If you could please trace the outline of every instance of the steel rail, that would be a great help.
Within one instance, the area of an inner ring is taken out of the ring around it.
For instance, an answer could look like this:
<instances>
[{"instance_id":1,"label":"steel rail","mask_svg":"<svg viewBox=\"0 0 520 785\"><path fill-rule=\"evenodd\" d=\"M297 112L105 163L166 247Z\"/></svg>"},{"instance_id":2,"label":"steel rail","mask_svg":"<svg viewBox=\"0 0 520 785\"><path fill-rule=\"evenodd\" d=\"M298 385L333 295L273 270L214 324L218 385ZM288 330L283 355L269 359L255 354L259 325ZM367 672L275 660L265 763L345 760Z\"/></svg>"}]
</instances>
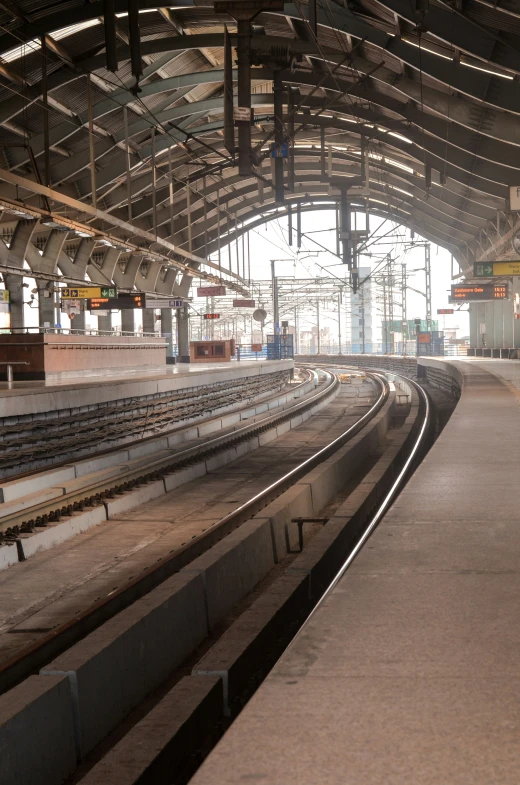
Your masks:
<instances>
[{"instance_id":1,"label":"steel rail","mask_svg":"<svg viewBox=\"0 0 520 785\"><path fill-rule=\"evenodd\" d=\"M158 432L94 452L96 458L127 449L169 436L188 427L205 425L248 407L267 403L285 394L293 393L311 381L315 373L306 368L302 368L308 375L285 392L281 387L271 394L271 390L260 386L250 391L251 385L234 383L226 390L221 388L213 389L211 384L195 388L173 391L156 399L141 401L136 398L133 413L126 414L126 408L117 402L97 411L83 413L83 422L87 422L84 430L99 431L99 427L105 427L105 422L115 415L117 426L129 424L134 428L137 417L141 417L141 421L147 419L144 414L134 414L155 409L162 418L162 410L174 403L185 403L192 408L197 407L209 408L213 415L185 424L183 420L171 419L171 428L165 426ZM78 456L72 456L45 466L3 477L2 482L14 481L92 457L81 453L87 445L83 445ZM34 420L1 427L0 433L18 436L48 429L50 421L40 420ZM242 399L216 405L214 401L221 401L223 395L231 390L231 395L243 395ZM61 430L49 437L53 442L59 439L70 439L70 431ZM51 421L53 428L70 422L70 417L59 417ZM10 447L14 450L18 442L5 439L0 444L1 448ZM26 457L26 453L19 453L11 457L12 462ZM260 380L267 380L269 376L259 376L237 381ZM120 434L109 433L106 438L116 440ZM0 459L0 469L5 471L7 464ZM190 411L187 419L198 415ZM148 416L148 422L153 421L154 414ZM207 401L211 397L211 407L207 407ZM200 391L190 393L190 389ZM234 405L232 409L226 409L230 405ZM75 433L82 433L81 429Z\"/></svg>"},{"instance_id":2,"label":"steel rail","mask_svg":"<svg viewBox=\"0 0 520 785\"><path fill-rule=\"evenodd\" d=\"M10 688L122 610L146 594L252 517L359 433L382 408L389 398L390 387L387 381L376 375L370 375L380 387L380 394L370 409L342 434L282 477L220 520L204 532L194 538L179 549L156 562L124 585L98 601L0 664L0 693ZM334 376L334 388L340 381Z\"/></svg>"},{"instance_id":3,"label":"steel rail","mask_svg":"<svg viewBox=\"0 0 520 785\"><path fill-rule=\"evenodd\" d=\"M432 415L429 397L420 385L414 380L401 374L392 373L393 376L403 379L415 389L418 394L421 407L423 411L423 419L416 439L403 465L393 483L364 529L358 540L348 555L340 569L308 616L277 662L281 659L294 644L317 612L333 591L343 577L378 525L390 506L394 501L406 482L410 473L426 445L432 422Z\"/></svg>"},{"instance_id":4,"label":"steel rail","mask_svg":"<svg viewBox=\"0 0 520 785\"><path fill-rule=\"evenodd\" d=\"M69 516L85 507L92 508L131 490L136 486L162 479L169 474L205 459L287 421L300 411L304 411L330 395L339 383L332 374L328 374L330 378L329 383L325 388L275 414L269 415L255 422L209 440L205 442L176 452L172 455L159 459L123 472L117 476L99 480L83 486L76 491L49 499L0 518L0 526L3 530L19 525L30 525L29 531L36 527L59 521L62 516ZM43 521L43 516L52 516ZM119 445L118 450L125 449ZM21 533L28 533L26 529Z\"/></svg>"}]
</instances>

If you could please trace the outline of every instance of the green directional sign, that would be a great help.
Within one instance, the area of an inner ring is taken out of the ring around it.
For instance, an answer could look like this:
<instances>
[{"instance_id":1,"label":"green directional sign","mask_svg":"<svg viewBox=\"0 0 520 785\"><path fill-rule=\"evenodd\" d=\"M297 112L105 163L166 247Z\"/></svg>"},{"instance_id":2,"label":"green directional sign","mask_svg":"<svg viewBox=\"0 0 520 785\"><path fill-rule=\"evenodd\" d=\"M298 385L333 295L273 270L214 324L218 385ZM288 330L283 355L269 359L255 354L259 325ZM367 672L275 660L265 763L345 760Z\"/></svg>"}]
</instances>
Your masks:
<instances>
[{"instance_id":1,"label":"green directional sign","mask_svg":"<svg viewBox=\"0 0 520 785\"><path fill-rule=\"evenodd\" d=\"M493 277L494 273L494 267L493 263L474 263L474 277Z\"/></svg>"},{"instance_id":2,"label":"green directional sign","mask_svg":"<svg viewBox=\"0 0 520 785\"><path fill-rule=\"evenodd\" d=\"M116 298L117 296L117 289L114 287L103 287L102 285L101 290L101 297L104 298Z\"/></svg>"}]
</instances>

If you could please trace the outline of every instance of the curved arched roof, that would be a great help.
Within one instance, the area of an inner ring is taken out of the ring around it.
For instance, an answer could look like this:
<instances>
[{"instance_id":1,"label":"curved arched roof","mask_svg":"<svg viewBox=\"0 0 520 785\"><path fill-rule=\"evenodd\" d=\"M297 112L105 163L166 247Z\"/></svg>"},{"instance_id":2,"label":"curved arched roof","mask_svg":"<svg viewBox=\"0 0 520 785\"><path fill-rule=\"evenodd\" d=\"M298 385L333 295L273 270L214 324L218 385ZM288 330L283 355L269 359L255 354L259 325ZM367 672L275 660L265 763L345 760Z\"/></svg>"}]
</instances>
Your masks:
<instances>
[{"instance_id":1,"label":"curved arched roof","mask_svg":"<svg viewBox=\"0 0 520 785\"><path fill-rule=\"evenodd\" d=\"M100 246L99 238L66 234L41 223L4 211L1 221L0 265L28 266L50 274L58 267L72 279L113 280L166 293L187 288L190 270L215 249L218 232L223 244L244 230L243 224L267 219L274 204L268 144L273 132L273 76L268 57L289 56L290 66L281 72L286 121L288 89L296 101L295 188L286 189L284 209L295 204L325 206L338 196L322 176L321 144L329 150L333 175L361 176L361 148L368 150L370 169L369 210L395 219L449 249L465 268L497 237L497 221L507 230L509 185L519 185L520 123L520 9L514 0L430 0L422 13L413 0L317 0L317 40L308 21L308 3L280 3L277 10L261 10L252 23L251 48L256 65L252 68L253 144L258 149L258 165L250 177L242 177L224 146L224 33L227 26L233 48L237 45L236 22L205 0L189 0L158 8L149 0L139 0L142 70L138 93L131 73L127 0L115 0L118 72L107 71L102 3L76 0L0 2L0 199L53 211L121 240L121 247ZM78 203L92 205L91 157L95 159L96 211L82 211ZM156 257L145 258L151 230L157 230ZM46 175L56 198L48 203L41 183ZM131 170L130 212L127 165ZM431 187L426 188L426 172L431 173ZM87 112L89 89L93 112ZM212 268L202 267L211 281Z\"/></svg>"}]
</instances>

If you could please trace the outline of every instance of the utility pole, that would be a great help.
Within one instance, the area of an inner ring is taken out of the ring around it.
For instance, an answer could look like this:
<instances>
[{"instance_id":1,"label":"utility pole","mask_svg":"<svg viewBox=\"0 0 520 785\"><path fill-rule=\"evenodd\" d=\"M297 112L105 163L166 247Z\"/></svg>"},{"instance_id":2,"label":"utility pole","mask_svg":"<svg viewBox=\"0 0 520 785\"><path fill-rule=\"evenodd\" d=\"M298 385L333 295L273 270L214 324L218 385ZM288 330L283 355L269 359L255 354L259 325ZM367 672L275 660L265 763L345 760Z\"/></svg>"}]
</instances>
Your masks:
<instances>
[{"instance_id":1,"label":"utility pole","mask_svg":"<svg viewBox=\"0 0 520 785\"><path fill-rule=\"evenodd\" d=\"M403 356L405 356L407 352L407 277L406 264L402 262L401 268L402 272L401 281L401 297L402 319L402 334L403 338L402 351Z\"/></svg>"},{"instance_id":2,"label":"utility pole","mask_svg":"<svg viewBox=\"0 0 520 785\"><path fill-rule=\"evenodd\" d=\"M389 292L388 301L389 334L390 342L390 354L394 354L395 350L395 338L393 318L394 317L393 304L393 261L390 257L389 262L388 291Z\"/></svg>"},{"instance_id":3,"label":"utility pole","mask_svg":"<svg viewBox=\"0 0 520 785\"><path fill-rule=\"evenodd\" d=\"M321 353L321 349L320 326L320 304L319 297L318 295L317 302L317 353L319 354Z\"/></svg>"},{"instance_id":4,"label":"utility pole","mask_svg":"<svg viewBox=\"0 0 520 785\"><path fill-rule=\"evenodd\" d=\"M366 351L365 342L365 297L366 289L362 287L360 291L361 321L361 338L362 343L361 345L363 355Z\"/></svg>"},{"instance_id":5,"label":"utility pole","mask_svg":"<svg viewBox=\"0 0 520 785\"><path fill-rule=\"evenodd\" d=\"M278 298L277 281L275 273L275 261L277 260L272 259L271 262L272 295L273 309L273 314L274 330L275 336L279 331L279 323L278 302Z\"/></svg>"},{"instance_id":6,"label":"utility pole","mask_svg":"<svg viewBox=\"0 0 520 785\"><path fill-rule=\"evenodd\" d=\"M386 276L382 276L383 302L383 326L384 344L384 349L383 353L386 354L388 353L388 329L387 310L386 287Z\"/></svg>"},{"instance_id":7,"label":"utility pole","mask_svg":"<svg viewBox=\"0 0 520 785\"><path fill-rule=\"evenodd\" d=\"M432 313L431 290L431 275L430 252L430 244L425 242L425 286L426 308L426 330L431 332L432 322Z\"/></svg>"},{"instance_id":8,"label":"utility pole","mask_svg":"<svg viewBox=\"0 0 520 785\"><path fill-rule=\"evenodd\" d=\"M338 317L338 354L341 355L342 353L341 343L342 339L341 330L341 315L342 293L343 291L341 287L338 293L338 309L337 313Z\"/></svg>"}]
</instances>

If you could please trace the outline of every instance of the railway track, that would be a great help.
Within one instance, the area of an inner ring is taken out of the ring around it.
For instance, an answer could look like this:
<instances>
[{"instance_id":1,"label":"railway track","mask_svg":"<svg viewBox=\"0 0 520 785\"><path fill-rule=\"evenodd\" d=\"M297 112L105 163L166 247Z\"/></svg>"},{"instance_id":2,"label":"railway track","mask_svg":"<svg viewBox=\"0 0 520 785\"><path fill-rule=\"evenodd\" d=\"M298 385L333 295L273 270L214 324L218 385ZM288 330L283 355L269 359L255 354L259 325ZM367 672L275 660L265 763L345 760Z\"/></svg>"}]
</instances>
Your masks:
<instances>
[{"instance_id":1,"label":"railway track","mask_svg":"<svg viewBox=\"0 0 520 785\"><path fill-rule=\"evenodd\" d=\"M326 371L326 381L322 388L308 397L285 408L282 412L267 416L220 436L215 437L200 444L177 451L175 455L157 460L146 460L145 464L119 473L116 481L111 477L97 477L94 482L86 482L77 490L0 517L0 543L16 541L21 536L46 527L78 512L104 504L108 501L149 483L164 479L169 475L214 456L230 448L245 442L287 422L297 415L305 412L322 402L335 392L339 384L338 379Z\"/></svg>"},{"instance_id":2,"label":"railway track","mask_svg":"<svg viewBox=\"0 0 520 785\"><path fill-rule=\"evenodd\" d=\"M276 390L281 390L288 380L289 371L281 371L275 374L208 384L192 390L188 389L127 398L111 403L104 403L94 408L86 406L67 411L57 416L28 415L0 419L0 477L9 478L19 474L21 467L34 465L39 468L57 465L95 450L99 453L101 444L108 446L115 443L128 442L129 436L139 438L144 435L164 433L181 423L235 404L244 403Z\"/></svg>"},{"instance_id":3,"label":"railway track","mask_svg":"<svg viewBox=\"0 0 520 785\"><path fill-rule=\"evenodd\" d=\"M388 383L380 375L373 375L373 380L379 389L379 395L370 410L337 438L275 482L224 517L200 535L195 537L179 549L160 560L108 596L104 597L71 619L43 635L9 659L0 664L0 691L5 691L82 638L90 632L149 592L205 551L253 516L309 472L332 455L363 429L380 410L388 399L390 389ZM304 401L291 407L289 412L268 417L234 432L231 441L251 438L253 433L258 433L314 406L338 389L339 383L335 375L327 373L326 383L322 389ZM126 482L146 482L156 478L159 473L166 473L191 460L200 460L201 449L206 455L219 448L229 447L230 436L214 438L203 447L181 451L174 464L170 461L158 461L145 473L141 472L136 478L132 477ZM120 486L117 492L124 492L124 488Z\"/></svg>"}]
</instances>

